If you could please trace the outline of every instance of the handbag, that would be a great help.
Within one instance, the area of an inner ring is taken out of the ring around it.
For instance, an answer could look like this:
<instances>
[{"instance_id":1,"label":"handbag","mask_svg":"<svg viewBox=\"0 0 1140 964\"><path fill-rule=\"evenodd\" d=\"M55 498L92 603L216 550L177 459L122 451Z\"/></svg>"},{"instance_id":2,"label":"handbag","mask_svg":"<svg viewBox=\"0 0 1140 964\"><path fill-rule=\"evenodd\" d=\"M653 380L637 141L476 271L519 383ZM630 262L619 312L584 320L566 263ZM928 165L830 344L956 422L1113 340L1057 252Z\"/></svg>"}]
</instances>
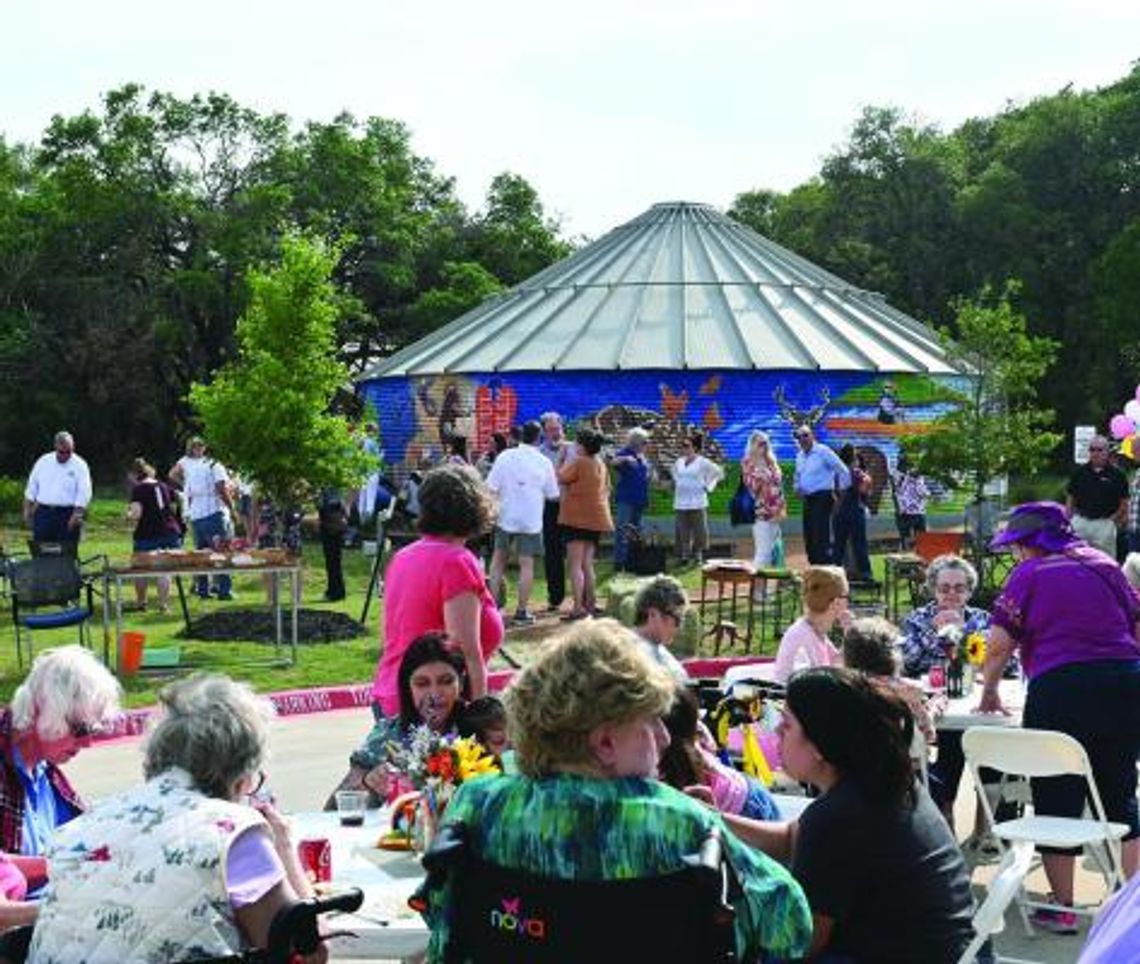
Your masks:
<instances>
[{"instance_id":1,"label":"handbag","mask_svg":"<svg viewBox=\"0 0 1140 964\"><path fill-rule=\"evenodd\" d=\"M756 504L754 496L741 480L729 504L729 516L732 525L749 525L754 523L756 519Z\"/></svg>"}]
</instances>

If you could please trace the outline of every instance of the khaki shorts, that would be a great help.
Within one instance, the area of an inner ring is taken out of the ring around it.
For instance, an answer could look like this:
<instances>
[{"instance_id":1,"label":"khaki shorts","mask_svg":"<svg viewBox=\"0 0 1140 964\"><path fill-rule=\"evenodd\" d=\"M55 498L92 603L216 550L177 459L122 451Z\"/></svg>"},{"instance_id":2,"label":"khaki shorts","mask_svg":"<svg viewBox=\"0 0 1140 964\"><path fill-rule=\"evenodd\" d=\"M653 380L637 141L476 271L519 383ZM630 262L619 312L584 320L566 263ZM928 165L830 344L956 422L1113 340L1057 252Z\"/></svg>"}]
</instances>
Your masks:
<instances>
[{"instance_id":1,"label":"khaki shorts","mask_svg":"<svg viewBox=\"0 0 1140 964\"><path fill-rule=\"evenodd\" d=\"M542 533L511 533L496 526L494 534L494 550L508 552L514 543L517 547L518 556L539 556L544 554L544 547Z\"/></svg>"}]
</instances>

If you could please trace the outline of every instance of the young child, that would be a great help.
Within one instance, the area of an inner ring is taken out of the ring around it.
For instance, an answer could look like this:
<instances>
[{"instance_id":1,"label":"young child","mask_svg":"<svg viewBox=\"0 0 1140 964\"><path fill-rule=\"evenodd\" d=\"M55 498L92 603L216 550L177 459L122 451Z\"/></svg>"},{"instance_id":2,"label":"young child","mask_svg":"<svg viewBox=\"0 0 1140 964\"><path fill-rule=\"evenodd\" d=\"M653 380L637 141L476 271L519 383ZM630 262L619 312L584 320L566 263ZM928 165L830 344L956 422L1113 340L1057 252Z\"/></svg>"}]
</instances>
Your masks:
<instances>
[{"instance_id":1,"label":"young child","mask_svg":"<svg viewBox=\"0 0 1140 964\"><path fill-rule=\"evenodd\" d=\"M699 709L697 699L687 687L678 687L673 704L663 721L670 735L671 741L659 760L659 772L661 780L679 789L695 785L706 785L711 791L715 805L720 811L760 820L779 820L780 816L777 805L765 787L757 780L725 764L701 741L698 731Z\"/></svg>"},{"instance_id":2,"label":"young child","mask_svg":"<svg viewBox=\"0 0 1140 964\"><path fill-rule=\"evenodd\" d=\"M460 710L456 718L456 730L461 737L472 737L479 741L492 755L501 760L503 753L509 749L505 708L497 697L489 695L473 700Z\"/></svg>"}]
</instances>

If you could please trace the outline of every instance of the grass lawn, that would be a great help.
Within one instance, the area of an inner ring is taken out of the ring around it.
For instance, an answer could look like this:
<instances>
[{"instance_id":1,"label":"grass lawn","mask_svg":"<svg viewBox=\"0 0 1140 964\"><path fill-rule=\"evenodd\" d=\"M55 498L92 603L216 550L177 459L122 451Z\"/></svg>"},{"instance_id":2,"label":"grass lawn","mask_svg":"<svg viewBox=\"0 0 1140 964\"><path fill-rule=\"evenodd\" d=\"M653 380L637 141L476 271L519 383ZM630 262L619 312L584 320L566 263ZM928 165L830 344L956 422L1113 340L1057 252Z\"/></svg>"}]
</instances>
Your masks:
<instances>
[{"instance_id":1,"label":"grass lawn","mask_svg":"<svg viewBox=\"0 0 1140 964\"><path fill-rule=\"evenodd\" d=\"M256 643L188 641L177 637L184 627L173 588L170 614L159 614L152 586L148 612L124 612L123 628L146 633L148 649L179 645L184 663L244 680L262 692L335 684L366 682L372 678L378 658L382 600L373 599L365 634L353 640L299 645L297 664L291 667L266 665L274 647ZM303 608L337 610L359 620L373 560L357 550L345 550L344 565L347 599L334 605L323 601L324 573L321 549L315 538L304 546L302 601ZM112 562L126 563L131 551L131 525L124 516L124 501L113 498L98 498L93 502L80 550L83 559L104 553ZM260 574L235 578L235 602L201 601L191 594L189 580L184 580L192 619L218 609L264 609L266 597ZM7 602L0 599L0 702L7 702L23 674L16 661L14 631ZM506 643L511 655L524 664L562 624L548 617L532 627L509 628ZM156 691L171 677L148 671L124 680L127 706L152 705ZM10 518L0 528L0 543L11 552L24 550L28 532ZM33 636L35 650L76 641L75 629L36 632ZM702 583L698 566L672 572L694 596ZM768 628L763 639L752 643L751 653L773 655L778 641ZM546 589L539 565L530 606L537 611L546 603ZM599 596L604 599L613 573L608 558L598 563ZM103 631L98 614L93 629L97 653L102 653ZM515 608L515 572L509 573L509 612ZM725 644L720 655L743 655L743 646ZM876 578L882 578L882 558L872 557ZM124 585L124 604L135 600L132 586ZM701 654L712 654L712 639L702 640ZM714 618L711 605L703 614L706 630ZM491 668L505 668L508 664L497 656ZM743 629L743 607L737 618Z\"/></svg>"}]
</instances>

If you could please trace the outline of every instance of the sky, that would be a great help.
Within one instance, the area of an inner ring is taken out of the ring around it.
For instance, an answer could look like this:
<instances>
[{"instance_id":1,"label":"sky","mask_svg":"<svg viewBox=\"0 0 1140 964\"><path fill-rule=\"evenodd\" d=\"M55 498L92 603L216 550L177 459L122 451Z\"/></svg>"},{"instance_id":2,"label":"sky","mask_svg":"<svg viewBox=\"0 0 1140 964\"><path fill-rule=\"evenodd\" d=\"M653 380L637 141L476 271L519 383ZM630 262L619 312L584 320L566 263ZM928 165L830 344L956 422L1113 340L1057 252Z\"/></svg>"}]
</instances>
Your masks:
<instances>
[{"instance_id":1,"label":"sky","mask_svg":"<svg viewBox=\"0 0 1140 964\"><path fill-rule=\"evenodd\" d=\"M864 105L897 106L919 121L950 130L969 117L988 115L1072 84L1077 90L1103 86L1127 74L1140 55L1140 2L1052 0L865 0L859 3L834 0L580 0L562 5L516 0L328 0L318 3L289 0L203 0L177 5L130 0L5 1L0 47L0 134L9 142L36 142L53 115L98 110L102 94L130 81L181 96L217 90L258 111L286 113L294 122L330 120L342 111L401 120L412 131L412 149L434 161L438 173L455 178L459 197L478 210L494 175L507 170L525 177L569 237L596 237L660 201L701 201L726 209L738 193L757 188L785 191L813 176L826 156L843 145Z\"/></svg>"}]
</instances>

